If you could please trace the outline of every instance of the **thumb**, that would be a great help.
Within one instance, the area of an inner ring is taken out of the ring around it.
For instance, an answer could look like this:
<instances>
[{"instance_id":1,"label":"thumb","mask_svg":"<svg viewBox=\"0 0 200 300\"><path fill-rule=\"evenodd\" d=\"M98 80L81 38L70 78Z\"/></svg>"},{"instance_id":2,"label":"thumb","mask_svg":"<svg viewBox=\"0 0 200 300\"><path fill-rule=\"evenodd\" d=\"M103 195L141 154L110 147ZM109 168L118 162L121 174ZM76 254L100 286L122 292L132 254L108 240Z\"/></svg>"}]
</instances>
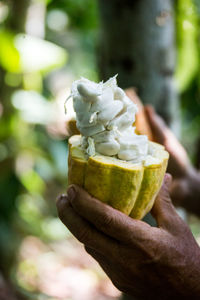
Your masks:
<instances>
[{"instance_id":1,"label":"thumb","mask_svg":"<svg viewBox=\"0 0 200 300\"><path fill-rule=\"evenodd\" d=\"M153 216L156 220L158 227L164 228L170 231L174 228L173 227L176 221L178 215L176 212L171 200L169 193L170 187L172 182L172 178L170 174L165 174L164 181L159 193L156 198L154 205L151 212Z\"/></svg>"}]
</instances>

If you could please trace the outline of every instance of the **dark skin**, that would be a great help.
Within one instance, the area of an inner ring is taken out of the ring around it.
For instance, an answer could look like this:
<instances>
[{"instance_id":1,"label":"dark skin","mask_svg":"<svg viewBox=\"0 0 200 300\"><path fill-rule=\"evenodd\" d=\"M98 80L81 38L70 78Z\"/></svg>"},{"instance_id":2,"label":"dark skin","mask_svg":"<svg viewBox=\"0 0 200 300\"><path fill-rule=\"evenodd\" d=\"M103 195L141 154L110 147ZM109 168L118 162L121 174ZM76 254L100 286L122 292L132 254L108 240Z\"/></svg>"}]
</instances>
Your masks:
<instances>
[{"instance_id":1,"label":"dark skin","mask_svg":"<svg viewBox=\"0 0 200 300\"><path fill-rule=\"evenodd\" d=\"M163 120L159 117L151 106L146 106L145 109L146 115L154 137L155 141L159 143L164 145L170 156L168 167L168 171L173 177L173 181L170 189L170 193L173 203L178 206L182 206L184 208L189 212L195 214L200 217L200 172L193 167L190 162L185 150L174 135L170 130L165 124Z\"/></svg>"},{"instance_id":2,"label":"dark skin","mask_svg":"<svg viewBox=\"0 0 200 300\"><path fill-rule=\"evenodd\" d=\"M66 195L60 196L57 202L57 207L59 216L62 221L79 241L84 244L86 251L95 258L118 289L126 293L139 299L200 299L200 249L187 225L178 215L173 206L168 192L171 184L171 176L166 174L163 185L157 197L151 213L157 221L158 227L152 227L145 222L133 219L92 197L84 190L78 186L74 185L70 186Z\"/></svg>"}]
</instances>

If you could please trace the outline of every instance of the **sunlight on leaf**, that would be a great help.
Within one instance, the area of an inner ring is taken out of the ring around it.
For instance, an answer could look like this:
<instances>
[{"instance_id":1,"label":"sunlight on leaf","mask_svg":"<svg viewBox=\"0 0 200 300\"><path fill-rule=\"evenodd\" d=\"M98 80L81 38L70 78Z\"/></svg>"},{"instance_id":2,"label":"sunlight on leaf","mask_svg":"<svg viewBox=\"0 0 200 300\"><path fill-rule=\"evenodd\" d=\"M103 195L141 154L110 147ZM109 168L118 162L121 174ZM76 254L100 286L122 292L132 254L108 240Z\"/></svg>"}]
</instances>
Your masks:
<instances>
[{"instance_id":1,"label":"sunlight on leaf","mask_svg":"<svg viewBox=\"0 0 200 300\"><path fill-rule=\"evenodd\" d=\"M19 53L14 44L14 34L13 34L9 31L5 30L1 30L0 33L0 64L3 68L9 72L11 72L16 73L21 71L20 64L20 57Z\"/></svg>"},{"instance_id":2,"label":"sunlight on leaf","mask_svg":"<svg viewBox=\"0 0 200 300\"><path fill-rule=\"evenodd\" d=\"M52 43L38 38L23 34L18 34L15 38L15 45L20 54L20 61L23 72L36 72L40 71L44 73L49 72L54 69L62 66L66 63L67 59L67 51L62 48Z\"/></svg>"},{"instance_id":3,"label":"sunlight on leaf","mask_svg":"<svg viewBox=\"0 0 200 300\"><path fill-rule=\"evenodd\" d=\"M25 172L20 175L20 179L22 183L29 192L34 192L38 193L38 194L43 192L45 188L45 184L41 177L33 170L28 170L30 171Z\"/></svg>"},{"instance_id":4,"label":"sunlight on leaf","mask_svg":"<svg viewBox=\"0 0 200 300\"><path fill-rule=\"evenodd\" d=\"M178 86L180 92L186 90L191 81L194 77L198 70L198 60L199 62L198 45L197 41L198 39L198 28L197 24L198 20L196 10L192 0L182 0L177 2L178 3L177 16L178 41L178 62L176 72L176 78Z\"/></svg>"},{"instance_id":5,"label":"sunlight on leaf","mask_svg":"<svg viewBox=\"0 0 200 300\"><path fill-rule=\"evenodd\" d=\"M46 99L40 94L34 91L30 91L18 90L13 94L12 98L12 102L15 108L19 109L21 111L21 115L24 120L30 123L34 123L47 124L53 119L54 113L51 103L46 101Z\"/></svg>"}]
</instances>

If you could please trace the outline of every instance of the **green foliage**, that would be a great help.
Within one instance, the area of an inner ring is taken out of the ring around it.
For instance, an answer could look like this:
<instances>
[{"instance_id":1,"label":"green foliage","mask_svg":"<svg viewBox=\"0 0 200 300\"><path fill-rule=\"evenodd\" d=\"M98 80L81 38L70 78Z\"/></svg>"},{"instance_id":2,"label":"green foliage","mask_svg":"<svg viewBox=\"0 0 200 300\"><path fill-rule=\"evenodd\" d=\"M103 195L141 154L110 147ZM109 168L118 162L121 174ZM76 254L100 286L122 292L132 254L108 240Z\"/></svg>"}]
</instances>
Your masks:
<instances>
[{"instance_id":1,"label":"green foliage","mask_svg":"<svg viewBox=\"0 0 200 300\"><path fill-rule=\"evenodd\" d=\"M176 75L180 92L186 91L189 85L196 75L198 71L199 58L198 47L198 18L196 8L192 0L185 0L183 1L178 1L177 8L177 17L176 21L177 25L177 30L178 34L177 36L178 54L177 52L178 60L178 64L176 72Z\"/></svg>"},{"instance_id":2,"label":"green foliage","mask_svg":"<svg viewBox=\"0 0 200 300\"><path fill-rule=\"evenodd\" d=\"M1 67L5 69L7 71L13 73L20 72L21 68L20 67L20 57L19 53L16 48L14 44L14 39L15 37L13 33L7 30L1 30L0 33L0 63Z\"/></svg>"},{"instance_id":3,"label":"green foliage","mask_svg":"<svg viewBox=\"0 0 200 300\"><path fill-rule=\"evenodd\" d=\"M199 1L193 0L178 0L176 9L177 39L177 49L178 63L176 73L176 77L181 98L182 118L182 130L183 136L182 141L194 162L195 162L196 145L196 141L199 136L200 128L200 83L199 79L200 71L200 49L199 40L200 18Z\"/></svg>"},{"instance_id":4,"label":"green foliage","mask_svg":"<svg viewBox=\"0 0 200 300\"><path fill-rule=\"evenodd\" d=\"M26 74L27 73L37 74L37 72L41 72L45 74L55 69L63 66L67 61L67 51L56 45L52 43L30 36L22 34L17 34L14 40L15 44L20 56L20 60L21 72Z\"/></svg>"},{"instance_id":5,"label":"green foliage","mask_svg":"<svg viewBox=\"0 0 200 300\"><path fill-rule=\"evenodd\" d=\"M55 118L57 106L61 98L60 91L65 88L65 93L68 94L72 80L81 76L85 76L93 80L98 79L96 63L96 42L98 38L98 15L97 0L34 0L29 3L43 3L46 10L46 40L15 32L10 22L10 18L20 18L20 12L11 11L13 5L9 6L9 18L1 20L0 41L0 199L0 268L9 270L13 266L20 240L29 235L38 237L47 243L65 238L69 233L59 221L56 214L55 201L58 194L65 192L67 184L67 143L62 137L64 133L60 129L60 123L65 121L59 115ZM199 26L200 0L178 0L176 11L178 62L176 76L181 96L181 104L183 119L183 141L187 148L194 154L195 141L200 131L200 63ZM47 21L49 13L55 11L60 11L65 19L63 27L49 27ZM34 266L23 260L19 262L19 272L23 273L25 278L34 272ZM28 291L32 289L21 276L17 281L19 285ZM20 4L21 0L9 0L11 4L15 2ZM3 5L7 5L6 0Z\"/></svg>"},{"instance_id":6,"label":"green foliage","mask_svg":"<svg viewBox=\"0 0 200 300\"><path fill-rule=\"evenodd\" d=\"M67 182L66 176L67 172L67 143L62 142L58 137L54 138L47 133L47 127L50 122L54 107L54 102L51 96L51 85L49 85L48 98L44 94L43 83L49 73L65 66L67 62L67 49L62 48L53 41L51 42L12 31L9 25L10 19L5 21L0 32L0 199L0 271L9 272L15 262L17 251L18 243L25 235L34 235L48 240L61 238L64 230L57 227L57 235L52 233L51 221L55 225L57 220L55 202L57 195L63 190ZM21 18L13 11L8 14L14 18ZM8 9L12 10L12 4ZM66 158L66 164L62 163ZM46 5L50 2L45 0ZM59 153L64 153L60 157Z\"/></svg>"},{"instance_id":7,"label":"green foliage","mask_svg":"<svg viewBox=\"0 0 200 300\"><path fill-rule=\"evenodd\" d=\"M70 18L70 22L71 26L79 30L87 30L96 29L97 25L98 25L97 8L97 1L95 0L67 0L69 1L63 0L58 1L54 0L51 0L48 6L48 9L51 9L58 8L64 11L68 14Z\"/></svg>"}]
</instances>

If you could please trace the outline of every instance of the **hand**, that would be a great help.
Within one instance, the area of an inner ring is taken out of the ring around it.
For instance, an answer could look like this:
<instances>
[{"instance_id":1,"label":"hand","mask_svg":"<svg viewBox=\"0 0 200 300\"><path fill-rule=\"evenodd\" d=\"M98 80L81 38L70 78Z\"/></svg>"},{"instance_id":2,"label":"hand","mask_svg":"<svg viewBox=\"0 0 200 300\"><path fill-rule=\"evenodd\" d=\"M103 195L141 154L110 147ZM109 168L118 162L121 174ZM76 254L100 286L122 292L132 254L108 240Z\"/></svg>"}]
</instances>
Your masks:
<instances>
[{"instance_id":1,"label":"hand","mask_svg":"<svg viewBox=\"0 0 200 300\"><path fill-rule=\"evenodd\" d=\"M173 182L171 186L170 193L172 200L175 205L184 207L187 210L199 216L200 216L200 175L194 167L190 164L189 159L185 150L174 135L170 130L165 124L163 120L155 113L154 109L150 106L146 106L145 111L148 121L154 136L154 140L159 143L163 144L170 155L168 167L168 172L172 174L174 178Z\"/></svg>"},{"instance_id":2,"label":"hand","mask_svg":"<svg viewBox=\"0 0 200 300\"><path fill-rule=\"evenodd\" d=\"M163 185L159 194L156 199L152 212L158 224L158 228L149 225L139 220L135 220L92 197L80 187L73 185L68 189L68 194L60 197L57 203L58 213L62 221L69 229L79 241L83 243L87 252L93 256L110 278L115 286L120 290L139 299L200 299L200 250L188 227L177 214L173 206L169 197L168 191L171 180L170 175L166 175Z\"/></svg>"},{"instance_id":3,"label":"hand","mask_svg":"<svg viewBox=\"0 0 200 300\"><path fill-rule=\"evenodd\" d=\"M178 140L169 128L167 127L162 118L158 116L152 106L145 106L145 112L150 126L152 131L155 142L157 142L165 146L166 150L169 152L170 156L168 167L168 170L171 175L175 178L181 178L187 175L190 170L192 167L189 161L189 159L185 150Z\"/></svg>"}]
</instances>

